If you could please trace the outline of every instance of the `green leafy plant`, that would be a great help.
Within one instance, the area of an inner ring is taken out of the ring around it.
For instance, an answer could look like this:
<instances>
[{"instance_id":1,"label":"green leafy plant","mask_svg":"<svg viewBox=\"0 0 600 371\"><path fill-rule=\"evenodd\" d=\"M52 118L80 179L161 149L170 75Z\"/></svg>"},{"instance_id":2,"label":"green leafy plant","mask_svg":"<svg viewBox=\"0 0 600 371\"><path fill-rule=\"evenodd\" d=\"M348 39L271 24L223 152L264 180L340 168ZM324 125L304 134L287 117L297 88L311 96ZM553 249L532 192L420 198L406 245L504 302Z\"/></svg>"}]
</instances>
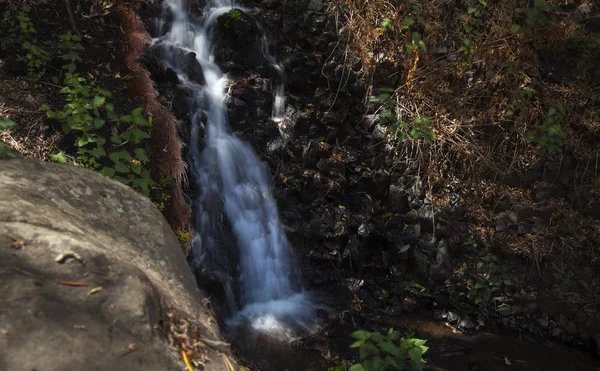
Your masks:
<instances>
[{"instance_id":1,"label":"green leafy plant","mask_svg":"<svg viewBox=\"0 0 600 371\"><path fill-rule=\"evenodd\" d=\"M407 41L405 44L405 52L409 55L413 53L417 48L425 52L428 50L422 36L426 26L425 18L421 14L421 6L417 1L411 0L410 3L410 10L403 20L403 25L402 30L407 33Z\"/></svg>"},{"instance_id":2,"label":"green leafy plant","mask_svg":"<svg viewBox=\"0 0 600 371\"><path fill-rule=\"evenodd\" d=\"M69 31L66 33L59 36L60 42L58 45L58 49L64 53L61 57L65 62L62 68L67 70L70 73L74 73L76 69L76 63L83 61L78 53L80 51L85 49L80 42L81 38L78 36L73 34Z\"/></svg>"},{"instance_id":3,"label":"green leafy plant","mask_svg":"<svg viewBox=\"0 0 600 371\"><path fill-rule=\"evenodd\" d=\"M35 86L39 86L38 83L45 74L48 65L51 59L49 53L37 45L36 32L35 28L28 14L32 7L24 5L18 10L7 10L3 15L4 20L9 24L9 35L21 39L21 49L25 55L18 55L17 60L26 64L27 68L27 72L34 82Z\"/></svg>"},{"instance_id":4,"label":"green leafy plant","mask_svg":"<svg viewBox=\"0 0 600 371\"><path fill-rule=\"evenodd\" d=\"M565 117L565 108L561 105L549 108L540 128L537 135L533 134L529 134L533 138L533 143L538 146L539 149L542 154L550 154L562 151L563 140L565 139L564 125Z\"/></svg>"},{"instance_id":5,"label":"green leafy plant","mask_svg":"<svg viewBox=\"0 0 600 371\"><path fill-rule=\"evenodd\" d=\"M30 6L25 5L17 10L13 10L9 9L3 13L3 19L8 23L9 27L8 34L12 37L18 37L27 39L32 38L36 31L34 26L28 14L31 10Z\"/></svg>"},{"instance_id":6,"label":"green leafy plant","mask_svg":"<svg viewBox=\"0 0 600 371\"><path fill-rule=\"evenodd\" d=\"M380 109L379 119L379 123L389 128L398 141L402 142L408 139L417 140L424 140L430 145L436 138L436 134L432 127L432 123L430 119L425 117L419 117L414 120L410 126L406 122L399 120L397 116L394 112L395 107L394 102L391 98L396 91L391 88L378 88L378 95L369 98L371 103L377 103L382 105Z\"/></svg>"},{"instance_id":7,"label":"green leafy plant","mask_svg":"<svg viewBox=\"0 0 600 371\"><path fill-rule=\"evenodd\" d=\"M498 258L493 255L488 255L484 257L482 264L478 267L478 274L473 285L468 292L468 297L477 304L490 301L491 295L491 286L500 283L501 281L502 268Z\"/></svg>"},{"instance_id":8,"label":"green leafy plant","mask_svg":"<svg viewBox=\"0 0 600 371\"><path fill-rule=\"evenodd\" d=\"M22 44L22 49L26 54L23 56L18 56L17 60L26 64L27 68L27 72L34 82L36 87L40 85L38 83L46 73L46 69L51 59L49 53L29 41L24 41Z\"/></svg>"},{"instance_id":9,"label":"green leafy plant","mask_svg":"<svg viewBox=\"0 0 600 371\"><path fill-rule=\"evenodd\" d=\"M386 17L386 18L383 19L380 24L380 30L385 34L391 32L393 29L393 24L391 19Z\"/></svg>"},{"instance_id":10,"label":"green leafy plant","mask_svg":"<svg viewBox=\"0 0 600 371\"><path fill-rule=\"evenodd\" d=\"M79 75L67 72L64 82L65 86L59 92L64 95L66 103L61 111L54 111L46 106L41 107L41 111L46 111L49 118L54 119L62 123L62 129L64 133L74 132L76 137L77 158L81 165L99 171L105 176L116 179L137 189L148 196L150 192L150 186L155 184L147 167L149 159L145 151L143 140L150 138L149 129L151 125L151 121L143 116L141 108L134 109L128 115L118 116L111 100L112 96L110 92L97 86L95 81L88 81ZM111 122L110 133L110 142L113 146L107 150L107 142L106 135L101 131L107 123Z\"/></svg>"},{"instance_id":11,"label":"green leafy plant","mask_svg":"<svg viewBox=\"0 0 600 371\"><path fill-rule=\"evenodd\" d=\"M526 30L531 30L536 36L543 36L552 26L552 17L550 16L553 6L544 0L534 0L529 8L520 8L516 9L516 13L522 22L521 25L517 24L513 24L511 31L514 33L522 32Z\"/></svg>"},{"instance_id":12,"label":"green leafy plant","mask_svg":"<svg viewBox=\"0 0 600 371\"><path fill-rule=\"evenodd\" d=\"M466 14L462 14L460 18L463 24L463 28L465 32L465 37L462 38L462 44L458 50L463 56L468 63L472 62L473 57L476 55L476 41L484 31L485 25L482 14L487 5L486 0L479 0L476 5L468 8Z\"/></svg>"},{"instance_id":13,"label":"green leafy plant","mask_svg":"<svg viewBox=\"0 0 600 371\"><path fill-rule=\"evenodd\" d=\"M16 158L20 157L20 153L14 149L7 146L0 140L0 159L12 158ZM0 131L2 131L15 128L17 125L15 122L3 116L0 120Z\"/></svg>"},{"instance_id":14,"label":"green leafy plant","mask_svg":"<svg viewBox=\"0 0 600 371\"><path fill-rule=\"evenodd\" d=\"M425 346L426 340L418 339L411 336L404 337L397 331L391 329L384 335L378 332L370 332L363 330L356 331L351 335L356 340L350 347L359 349L360 363L352 366L348 371L383 371L388 369L403 370L411 366L421 371L424 362L423 355L429 348Z\"/></svg>"}]
</instances>

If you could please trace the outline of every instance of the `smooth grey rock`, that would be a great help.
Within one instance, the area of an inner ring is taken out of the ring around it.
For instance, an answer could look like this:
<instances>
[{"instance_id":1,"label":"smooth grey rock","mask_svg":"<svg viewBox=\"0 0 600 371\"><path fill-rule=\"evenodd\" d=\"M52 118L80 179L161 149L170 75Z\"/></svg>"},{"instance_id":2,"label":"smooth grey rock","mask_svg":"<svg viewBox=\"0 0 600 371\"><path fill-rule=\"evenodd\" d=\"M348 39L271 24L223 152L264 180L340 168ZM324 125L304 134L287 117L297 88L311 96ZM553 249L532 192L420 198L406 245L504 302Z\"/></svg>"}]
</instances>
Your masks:
<instances>
[{"instance_id":1,"label":"smooth grey rock","mask_svg":"<svg viewBox=\"0 0 600 371\"><path fill-rule=\"evenodd\" d=\"M467 317L465 317L459 321L458 326L461 329L469 331L475 330L477 326L476 325L474 321Z\"/></svg>"},{"instance_id":2,"label":"smooth grey rock","mask_svg":"<svg viewBox=\"0 0 600 371\"><path fill-rule=\"evenodd\" d=\"M0 328L5 333L0 336L0 370L57 370L78 369L117 370L173 370L185 368L178 355L168 347L165 335L159 328L159 322L172 307L177 317L197 325L201 337L211 344L223 344L216 321L208 308L203 305L203 296L197 286L176 237L164 218L150 200L126 186L83 168L26 160L1 160L0 169L0 298L22 298L5 301L0 305ZM229 370L223 357L230 357L226 344L221 349L205 348L206 368L213 370ZM76 252L86 264L75 262L58 264L55 257L67 251ZM18 250L9 247L14 238L25 240L25 245ZM61 281L82 282L89 286L71 286L57 283ZM136 350L121 358L131 344L135 344ZM90 289L102 287L101 291L90 294Z\"/></svg>"}]
</instances>

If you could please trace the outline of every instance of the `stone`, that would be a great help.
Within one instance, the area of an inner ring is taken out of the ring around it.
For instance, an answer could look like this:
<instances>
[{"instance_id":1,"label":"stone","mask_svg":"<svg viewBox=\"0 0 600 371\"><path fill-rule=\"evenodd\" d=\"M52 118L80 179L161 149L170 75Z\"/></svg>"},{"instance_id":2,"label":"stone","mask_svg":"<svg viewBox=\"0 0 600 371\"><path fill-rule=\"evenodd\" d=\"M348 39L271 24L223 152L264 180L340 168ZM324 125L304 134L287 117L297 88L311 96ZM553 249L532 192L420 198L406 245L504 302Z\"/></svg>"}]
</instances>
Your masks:
<instances>
[{"instance_id":1,"label":"stone","mask_svg":"<svg viewBox=\"0 0 600 371\"><path fill-rule=\"evenodd\" d=\"M389 188L388 195L388 206L391 212L396 213L406 213L409 209L408 204L407 193L404 189L396 185L391 184Z\"/></svg>"},{"instance_id":2,"label":"stone","mask_svg":"<svg viewBox=\"0 0 600 371\"><path fill-rule=\"evenodd\" d=\"M429 259L419 248L412 249L411 264L418 274L428 275L429 263Z\"/></svg>"},{"instance_id":3,"label":"stone","mask_svg":"<svg viewBox=\"0 0 600 371\"><path fill-rule=\"evenodd\" d=\"M437 281L445 281L452 276L453 272L452 267L451 260L447 243L441 240L438 245L436 254L436 258L430 269L430 277Z\"/></svg>"},{"instance_id":4,"label":"stone","mask_svg":"<svg viewBox=\"0 0 600 371\"><path fill-rule=\"evenodd\" d=\"M505 211L507 212L502 212L496 215L495 219L496 225L496 232L502 232L509 229L517 224L517 214L511 211Z\"/></svg>"},{"instance_id":5,"label":"stone","mask_svg":"<svg viewBox=\"0 0 600 371\"><path fill-rule=\"evenodd\" d=\"M433 313L433 318L436 320L441 320L447 318L447 316L444 310L440 309L435 309Z\"/></svg>"},{"instance_id":6,"label":"stone","mask_svg":"<svg viewBox=\"0 0 600 371\"><path fill-rule=\"evenodd\" d=\"M472 331L476 329L477 326L476 326L475 322L468 317L465 317L459 321L458 326L460 329L468 331Z\"/></svg>"},{"instance_id":7,"label":"stone","mask_svg":"<svg viewBox=\"0 0 600 371\"><path fill-rule=\"evenodd\" d=\"M161 322L183 320L198 327L200 340L212 345L201 350L210 361L204 367L213 370L229 370L235 362L220 335L216 319L203 303L206 299L197 286L175 234L157 208L149 199L125 185L83 168L28 160L1 160L0 168L0 242L7 245L15 236L27 242L21 250L0 248L0 297L9 298L27 294L31 298L3 302L0 306L0 327L7 330L0 340L0 369L5 370L63 370L67 369L132 370L176 370L185 367L178 354L170 349ZM61 264L55 262L56 256L69 250L78 254L86 264L76 262ZM88 286L70 286L57 284L61 281L82 282ZM136 350L120 358L131 344L135 344ZM91 290L99 287L103 289L92 294ZM31 357L31 349L35 349L35 357Z\"/></svg>"},{"instance_id":8,"label":"stone","mask_svg":"<svg viewBox=\"0 0 600 371\"><path fill-rule=\"evenodd\" d=\"M446 313L446 319L448 323L454 323L458 321L459 319L459 315L453 312L449 311L447 312Z\"/></svg>"}]
</instances>

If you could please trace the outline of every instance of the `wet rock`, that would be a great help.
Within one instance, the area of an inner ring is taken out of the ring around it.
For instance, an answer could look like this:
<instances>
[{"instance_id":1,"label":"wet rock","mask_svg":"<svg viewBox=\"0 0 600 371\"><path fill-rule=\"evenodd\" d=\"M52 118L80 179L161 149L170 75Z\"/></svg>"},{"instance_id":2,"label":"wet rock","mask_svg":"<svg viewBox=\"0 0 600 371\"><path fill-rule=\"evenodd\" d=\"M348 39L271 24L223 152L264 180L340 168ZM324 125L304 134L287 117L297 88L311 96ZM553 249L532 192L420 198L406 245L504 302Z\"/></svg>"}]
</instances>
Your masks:
<instances>
[{"instance_id":1,"label":"wet rock","mask_svg":"<svg viewBox=\"0 0 600 371\"><path fill-rule=\"evenodd\" d=\"M507 230L513 226L517 225L517 214L511 211L505 211L507 212L502 212L496 215L495 219L496 225L496 231L501 232Z\"/></svg>"},{"instance_id":2,"label":"wet rock","mask_svg":"<svg viewBox=\"0 0 600 371\"><path fill-rule=\"evenodd\" d=\"M467 317L465 317L459 321L458 326L461 329L467 331L471 331L475 330L477 326L474 321Z\"/></svg>"},{"instance_id":3,"label":"wet rock","mask_svg":"<svg viewBox=\"0 0 600 371\"><path fill-rule=\"evenodd\" d=\"M167 66L165 62L156 56L152 54L148 54L139 58L138 60L141 64L145 66L150 73L154 82L158 84L175 85L179 84L179 79L175 71Z\"/></svg>"},{"instance_id":4,"label":"wet rock","mask_svg":"<svg viewBox=\"0 0 600 371\"><path fill-rule=\"evenodd\" d=\"M454 323L458 321L460 317L455 312L449 311L447 312L446 313L446 321L449 323Z\"/></svg>"},{"instance_id":5,"label":"wet rock","mask_svg":"<svg viewBox=\"0 0 600 371\"><path fill-rule=\"evenodd\" d=\"M388 206L391 212L396 213L406 213L409 209L408 204L407 193L404 189L398 186L394 185L390 185L388 193Z\"/></svg>"},{"instance_id":6,"label":"wet rock","mask_svg":"<svg viewBox=\"0 0 600 371\"><path fill-rule=\"evenodd\" d=\"M413 248L411 258L411 266L415 269L418 274L428 275L429 265L429 259L427 255L423 253L420 249Z\"/></svg>"},{"instance_id":7,"label":"wet rock","mask_svg":"<svg viewBox=\"0 0 600 371\"><path fill-rule=\"evenodd\" d=\"M577 326L574 321L569 321L566 326L565 329L565 331L568 335L573 336L577 335L578 333Z\"/></svg>"},{"instance_id":8,"label":"wet rock","mask_svg":"<svg viewBox=\"0 0 600 371\"><path fill-rule=\"evenodd\" d=\"M447 316L444 310L442 309L435 309L433 313L433 318L436 320L441 320L447 318Z\"/></svg>"},{"instance_id":9,"label":"wet rock","mask_svg":"<svg viewBox=\"0 0 600 371\"><path fill-rule=\"evenodd\" d=\"M214 29L214 43L215 47L214 54L215 62L221 66L223 66L224 72L240 73L244 70L255 71L258 67L270 65L262 53L261 36L261 31L257 23L253 17L240 9L232 9L231 11L220 16ZM260 72L267 73L273 69L267 68ZM269 77L267 74L262 76Z\"/></svg>"},{"instance_id":10,"label":"wet rock","mask_svg":"<svg viewBox=\"0 0 600 371\"><path fill-rule=\"evenodd\" d=\"M430 277L437 281L444 281L451 277L453 273L451 262L451 257L450 257L447 243L441 240L437 248L436 258L430 269Z\"/></svg>"},{"instance_id":11,"label":"wet rock","mask_svg":"<svg viewBox=\"0 0 600 371\"><path fill-rule=\"evenodd\" d=\"M436 240L434 236L432 234L428 233L423 233L422 237L419 240L418 245L427 255L432 257L435 255L436 251Z\"/></svg>"}]
</instances>

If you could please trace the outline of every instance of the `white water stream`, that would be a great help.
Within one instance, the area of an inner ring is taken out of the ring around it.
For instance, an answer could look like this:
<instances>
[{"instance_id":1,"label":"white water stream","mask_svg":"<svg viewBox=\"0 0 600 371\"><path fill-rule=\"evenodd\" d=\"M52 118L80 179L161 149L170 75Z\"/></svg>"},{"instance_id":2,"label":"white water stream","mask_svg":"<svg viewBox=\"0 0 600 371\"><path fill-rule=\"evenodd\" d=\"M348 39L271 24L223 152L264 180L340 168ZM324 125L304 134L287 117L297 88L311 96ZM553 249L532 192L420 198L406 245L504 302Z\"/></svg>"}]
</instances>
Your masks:
<instances>
[{"instance_id":1,"label":"white water stream","mask_svg":"<svg viewBox=\"0 0 600 371\"><path fill-rule=\"evenodd\" d=\"M187 0L165 0L173 19L165 35L156 40L165 48L165 62L178 73L181 82L194 90L196 111L192 113L192 123L190 143L190 163L201 193L195 202L196 228L195 242L192 253L194 269L221 269L220 279L226 293L230 311L237 314L228 322L249 321L255 329L263 331L284 330L282 323L290 318L299 319L310 305L300 289L299 277L271 190L268 173L250 146L232 132L227 122L226 95L225 91L229 81L214 60L212 42L212 32L219 17L238 7L230 0L214 0L205 7L202 21L198 22L189 14ZM193 52L202 69L205 83L201 85L196 84L178 67L183 65L172 48ZM226 223L235 236L237 247L233 254L236 258L238 277L234 277L239 287L239 300L234 299L232 279L226 251L232 246L225 246L222 237ZM282 81L275 89L273 121L279 123L284 119L284 90ZM283 77L283 70L268 52L267 41L263 34L260 44L266 61ZM205 138L200 137L200 128L204 123L207 134ZM239 311L236 302L242 306Z\"/></svg>"}]
</instances>

